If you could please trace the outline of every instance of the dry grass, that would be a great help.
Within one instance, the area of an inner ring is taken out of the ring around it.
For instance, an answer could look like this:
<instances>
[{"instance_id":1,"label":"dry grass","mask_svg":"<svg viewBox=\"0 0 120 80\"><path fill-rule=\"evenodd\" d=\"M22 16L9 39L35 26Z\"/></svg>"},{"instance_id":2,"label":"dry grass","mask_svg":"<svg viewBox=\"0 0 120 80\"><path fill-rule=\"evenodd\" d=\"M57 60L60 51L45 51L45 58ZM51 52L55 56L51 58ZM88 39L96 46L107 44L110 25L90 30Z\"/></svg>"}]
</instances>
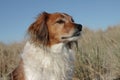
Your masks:
<instances>
[{"instance_id":1,"label":"dry grass","mask_svg":"<svg viewBox=\"0 0 120 80\"><path fill-rule=\"evenodd\" d=\"M19 54L22 52L22 48L24 44L22 43L17 43L9 44L5 44L1 42L0 43L0 80L9 80L7 79L8 77L7 76L14 70L18 63L19 59Z\"/></svg>"},{"instance_id":2,"label":"dry grass","mask_svg":"<svg viewBox=\"0 0 120 80\"><path fill-rule=\"evenodd\" d=\"M120 25L116 25L118 26L110 27L105 31L100 30L96 31L93 31L87 28L84 29L83 32L82 36L79 42L79 49L76 55L77 58L76 63L76 68L75 73L74 80L116 80L120 80L120 79L119 79L115 79L119 77L120 78ZM15 43L7 45L6 44L0 43L0 78L1 76L0 80L2 79L4 80L8 80L7 77L10 72L16 67L19 60L19 58L18 54L22 52L23 44L24 43Z\"/></svg>"},{"instance_id":3,"label":"dry grass","mask_svg":"<svg viewBox=\"0 0 120 80\"><path fill-rule=\"evenodd\" d=\"M86 28L87 29L84 29L82 38L80 39L79 50L77 54L76 68L75 75L75 76L79 78L79 80L114 80L114 79L119 77L120 79L120 26L118 25L119 26L110 27L105 31L100 30L96 31L92 31ZM118 80L120 80L119 78Z\"/></svg>"}]
</instances>

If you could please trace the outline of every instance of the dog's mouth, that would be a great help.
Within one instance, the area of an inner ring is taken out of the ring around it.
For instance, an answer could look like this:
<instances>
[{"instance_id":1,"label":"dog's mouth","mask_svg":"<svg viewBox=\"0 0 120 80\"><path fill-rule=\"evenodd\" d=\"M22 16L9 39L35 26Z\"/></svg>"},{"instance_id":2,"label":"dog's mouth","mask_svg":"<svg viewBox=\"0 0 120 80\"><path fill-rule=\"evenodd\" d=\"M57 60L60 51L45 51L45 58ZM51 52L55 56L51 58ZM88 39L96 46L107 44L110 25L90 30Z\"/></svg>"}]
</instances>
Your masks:
<instances>
[{"instance_id":1,"label":"dog's mouth","mask_svg":"<svg viewBox=\"0 0 120 80\"><path fill-rule=\"evenodd\" d=\"M76 32L71 36L63 36L62 39L67 39L71 38L78 37L81 35L81 31L77 32Z\"/></svg>"},{"instance_id":2,"label":"dog's mouth","mask_svg":"<svg viewBox=\"0 0 120 80\"><path fill-rule=\"evenodd\" d=\"M81 32L79 31L77 32L75 32L72 37L75 37L80 36Z\"/></svg>"}]
</instances>

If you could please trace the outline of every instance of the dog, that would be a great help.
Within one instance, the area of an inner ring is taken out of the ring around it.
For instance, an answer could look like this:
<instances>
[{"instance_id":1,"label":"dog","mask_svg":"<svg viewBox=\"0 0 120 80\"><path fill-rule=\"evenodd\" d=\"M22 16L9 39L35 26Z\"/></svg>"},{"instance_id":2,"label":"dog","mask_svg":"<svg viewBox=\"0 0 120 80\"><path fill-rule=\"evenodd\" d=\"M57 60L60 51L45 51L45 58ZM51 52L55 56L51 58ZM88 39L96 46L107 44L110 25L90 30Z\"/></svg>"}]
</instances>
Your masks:
<instances>
[{"instance_id":1,"label":"dog","mask_svg":"<svg viewBox=\"0 0 120 80\"><path fill-rule=\"evenodd\" d=\"M28 35L28 41L27 41L23 50L23 52L21 55L21 60L19 66L13 71L11 79L14 80L72 80L74 68L75 56L74 50L72 48L73 43L78 41L77 40L79 39L82 29L82 25L80 24L75 23L72 17L69 15L65 13L61 13L57 12L55 13L51 13L43 12L37 17L36 21L32 23L28 29L27 33Z\"/></svg>"}]
</instances>

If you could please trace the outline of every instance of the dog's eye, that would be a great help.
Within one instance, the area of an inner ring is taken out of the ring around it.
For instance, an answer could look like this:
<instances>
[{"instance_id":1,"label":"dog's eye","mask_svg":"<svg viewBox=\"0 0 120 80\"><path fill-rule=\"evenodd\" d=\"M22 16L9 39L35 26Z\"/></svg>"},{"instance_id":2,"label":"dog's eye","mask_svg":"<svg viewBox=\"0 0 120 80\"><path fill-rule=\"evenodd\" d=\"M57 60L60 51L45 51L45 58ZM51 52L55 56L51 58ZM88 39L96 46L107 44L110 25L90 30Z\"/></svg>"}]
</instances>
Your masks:
<instances>
[{"instance_id":1,"label":"dog's eye","mask_svg":"<svg viewBox=\"0 0 120 80\"><path fill-rule=\"evenodd\" d=\"M63 24L61 23L65 23L65 21L60 19L61 20L56 21L56 23Z\"/></svg>"},{"instance_id":2,"label":"dog's eye","mask_svg":"<svg viewBox=\"0 0 120 80\"><path fill-rule=\"evenodd\" d=\"M74 22L74 20L75 19L71 18L71 21Z\"/></svg>"}]
</instances>

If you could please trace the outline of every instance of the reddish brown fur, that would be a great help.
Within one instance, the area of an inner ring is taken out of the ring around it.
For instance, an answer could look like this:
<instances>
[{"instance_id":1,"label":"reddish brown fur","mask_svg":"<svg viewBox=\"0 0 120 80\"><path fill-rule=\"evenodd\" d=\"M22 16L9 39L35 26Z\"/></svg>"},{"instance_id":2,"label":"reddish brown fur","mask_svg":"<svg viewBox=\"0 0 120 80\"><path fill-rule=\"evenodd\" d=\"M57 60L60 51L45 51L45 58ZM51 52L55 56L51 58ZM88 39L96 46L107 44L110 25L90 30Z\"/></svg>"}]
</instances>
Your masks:
<instances>
[{"instance_id":1,"label":"reddish brown fur","mask_svg":"<svg viewBox=\"0 0 120 80\"><path fill-rule=\"evenodd\" d=\"M44 45L50 46L54 44L59 43L60 41L58 37L59 36L60 36L59 34L69 33L70 29L74 29L74 25L75 26L73 22L71 21L73 20L72 17L64 13L62 13L66 16L64 16L60 13L48 14L50 13L43 12L43 13L39 15L41 16L38 16L37 20L30 26L28 30L28 34L30 35L31 41L32 41L37 44L40 43ZM59 25L60 26L62 25L57 24L55 25L57 19L61 19L65 17L68 21L66 22L65 20L64 28L60 31ZM58 36L55 36L56 35Z\"/></svg>"},{"instance_id":2,"label":"reddish brown fur","mask_svg":"<svg viewBox=\"0 0 120 80\"><path fill-rule=\"evenodd\" d=\"M50 36L49 34L50 38L51 45L61 42L60 41L58 37L59 36L62 34L64 35L66 32L68 34L70 30L74 29L74 25L72 21L71 23L71 18L73 17L71 17L67 15L66 15L68 22L68 23L65 22L63 26L64 26L61 30L60 26L62 26L60 24L52 25L55 24L56 20L60 18L64 18L64 16L59 13L54 13L56 14L51 14L49 17L49 21L48 19L47 25L49 25L48 30L49 28L49 32ZM64 13L64 15L65 15L65 14Z\"/></svg>"},{"instance_id":3,"label":"reddish brown fur","mask_svg":"<svg viewBox=\"0 0 120 80\"><path fill-rule=\"evenodd\" d=\"M24 72L23 68L24 70L23 65L24 65L22 61L22 59L19 65L10 75L10 80L25 80Z\"/></svg>"},{"instance_id":4,"label":"reddish brown fur","mask_svg":"<svg viewBox=\"0 0 120 80\"><path fill-rule=\"evenodd\" d=\"M44 14L42 14L39 16L38 17L36 21L32 24L31 25L28 29L28 33L30 37L31 41L35 42L36 44L41 43L45 44L46 46L48 43L48 31L46 25L47 27L46 22L48 14L49 13L44 12ZM44 41L45 41L45 42L44 43Z\"/></svg>"}]
</instances>

